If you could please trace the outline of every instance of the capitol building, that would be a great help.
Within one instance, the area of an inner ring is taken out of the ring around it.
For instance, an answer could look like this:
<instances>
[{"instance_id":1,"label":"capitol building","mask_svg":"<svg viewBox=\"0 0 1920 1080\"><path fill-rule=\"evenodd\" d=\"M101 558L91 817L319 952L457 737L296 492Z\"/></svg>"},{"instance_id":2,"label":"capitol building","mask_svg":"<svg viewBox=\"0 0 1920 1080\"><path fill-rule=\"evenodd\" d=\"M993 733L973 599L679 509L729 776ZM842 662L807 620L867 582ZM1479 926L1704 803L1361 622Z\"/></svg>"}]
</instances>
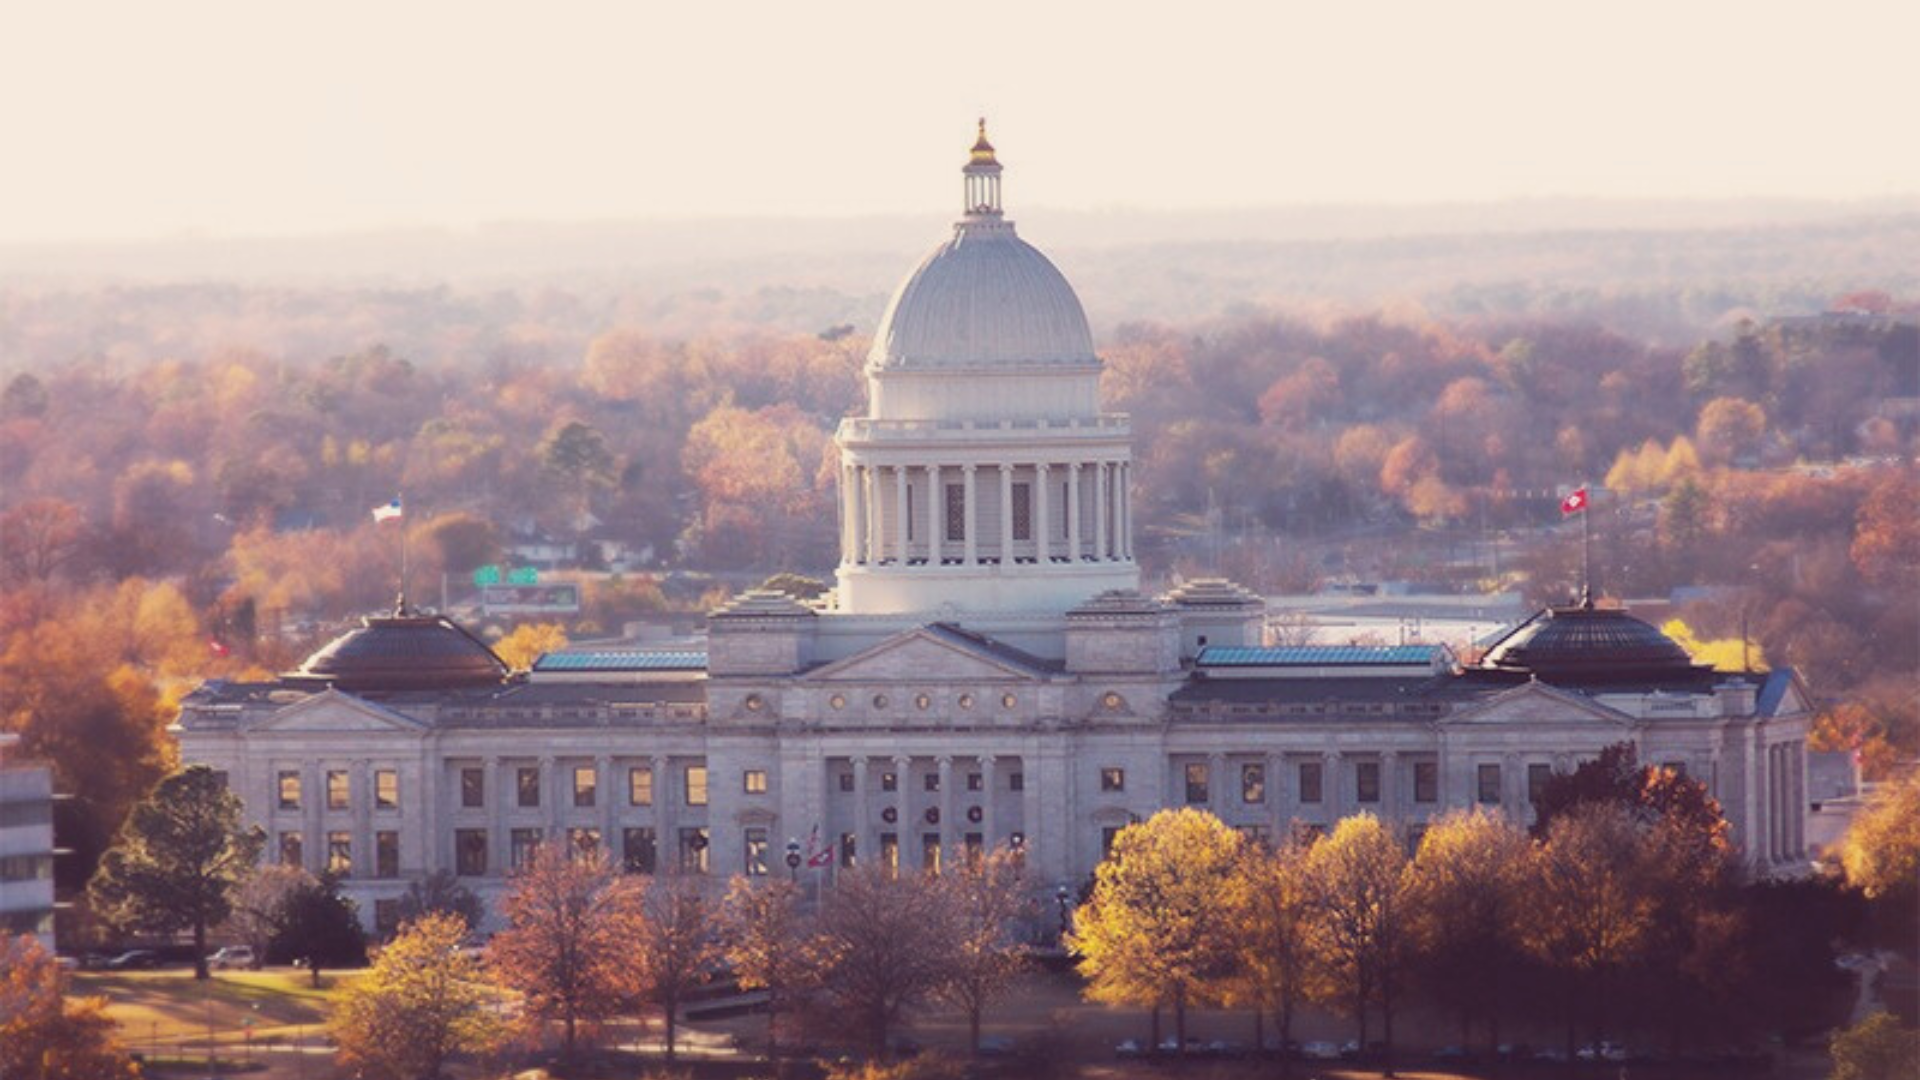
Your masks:
<instances>
[{"instance_id":1,"label":"capitol building","mask_svg":"<svg viewBox=\"0 0 1920 1080\"><path fill-rule=\"evenodd\" d=\"M453 622L402 608L341 636L286 676L259 683L207 682L185 700L177 729L183 760L219 769L269 839L268 858L337 873L370 922L386 923L410 882L447 869L490 898L540 842L602 847L632 873L784 875L796 845L804 873L829 886L838 868L871 863L917 871L1002 844L1019 849L1038 891L1083 882L1120 828L1167 806L1200 806L1257 839L1328 828L1343 815L1371 811L1416 842L1426 821L1458 807L1496 806L1525 824L1543 782L1621 741L1709 783L1746 858L1759 873L1787 872L1805 863L1807 693L1793 672L1715 673L1629 613L1581 603L1537 612L1469 667L1441 646L1272 647L1263 642L1264 602L1228 581L1192 581L1164 595L1143 594L1134 553L1132 446L1128 418L1100 410L1101 363L1075 290L1002 212L1001 167L983 129L963 169L962 217L891 297L867 360L868 411L839 425L839 564L835 588L817 604L751 591L711 614L706 651L581 650L550 654L519 675Z\"/></svg>"}]
</instances>

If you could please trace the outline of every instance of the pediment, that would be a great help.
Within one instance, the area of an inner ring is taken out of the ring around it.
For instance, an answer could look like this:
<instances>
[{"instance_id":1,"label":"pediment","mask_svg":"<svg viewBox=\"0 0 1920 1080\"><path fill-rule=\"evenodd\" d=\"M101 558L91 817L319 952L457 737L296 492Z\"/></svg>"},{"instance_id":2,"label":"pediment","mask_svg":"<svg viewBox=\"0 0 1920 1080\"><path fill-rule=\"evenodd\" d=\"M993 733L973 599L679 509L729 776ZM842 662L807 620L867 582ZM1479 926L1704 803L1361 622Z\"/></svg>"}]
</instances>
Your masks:
<instances>
[{"instance_id":1,"label":"pediment","mask_svg":"<svg viewBox=\"0 0 1920 1080\"><path fill-rule=\"evenodd\" d=\"M274 712L248 728L253 733L297 734L330 734L375 733L419 735L428 729L426 724L376 703L330 688Z\"/></svg>"},{"instance_id":2,"label":"pediment","mask_svg":"<svg viewBox=\"0 0 1920 1080\"><path fill-rule=\"evenodd\" d=\"M1613 729L1630 729L1636 723L1631 716L1582 696L1535 681L1519 685L1473 705L1460 709L1439 721L1439 726L1456 728L1522 726L1536 728L1549 726L1602 727Z\"/></svg>"},{"instance_id":3,"label":"pediment","mask_svg":"<svg viewBox=\"0 0 1920 1080\"><path fill-rule=\"evenodd\" d=\"M1035 681L1046 677L1046 670L1023 660L1016 651L932 625L903 632L851 656L825 665L805 675L807 681L857 683L913 682L918 683Z\"/></svg>"}]
</instances>

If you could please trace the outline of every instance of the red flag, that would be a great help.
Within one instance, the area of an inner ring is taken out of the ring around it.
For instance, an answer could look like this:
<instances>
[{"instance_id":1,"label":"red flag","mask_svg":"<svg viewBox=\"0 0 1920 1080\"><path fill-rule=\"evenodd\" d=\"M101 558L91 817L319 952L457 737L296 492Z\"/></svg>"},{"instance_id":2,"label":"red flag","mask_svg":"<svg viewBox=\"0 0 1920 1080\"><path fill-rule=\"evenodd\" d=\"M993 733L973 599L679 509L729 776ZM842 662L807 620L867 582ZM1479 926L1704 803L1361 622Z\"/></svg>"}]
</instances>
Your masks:
<instances>
[{"instance_id":1,"label":"red flag","mask_svg":"<svg viewBox=\"0 0 1920 1080\"><path fill-rule=\"evenodd\" d=\"M229 655L230 650L228 646L216 637L210 637L208 640L208 646L213 655L217 657L225 657Z\"/></svg>"},{"instance_id":2,"label":"red flag","mask_svg":"<svg viewBox=\"0 0 1920 1080\"><path fill-rule=\"evenodd\" d=\"M1560 506L1563 515L1569 515L1587 510L1589 500L1587 487L1583 485L1564 498Z\"/></svg>"},{"instance_id":3,"label":"red flag","mask_svg":"<svg viewBox=\"0 0 1920 1080\"><path fill-rule=\"evenodd\" d=\"M810 868L822 868L832 864L832 848L821 848L819 844L819 827L817 823L813 826L808 843L808 856L805 864Z\"/></svg>"}]
</instances>

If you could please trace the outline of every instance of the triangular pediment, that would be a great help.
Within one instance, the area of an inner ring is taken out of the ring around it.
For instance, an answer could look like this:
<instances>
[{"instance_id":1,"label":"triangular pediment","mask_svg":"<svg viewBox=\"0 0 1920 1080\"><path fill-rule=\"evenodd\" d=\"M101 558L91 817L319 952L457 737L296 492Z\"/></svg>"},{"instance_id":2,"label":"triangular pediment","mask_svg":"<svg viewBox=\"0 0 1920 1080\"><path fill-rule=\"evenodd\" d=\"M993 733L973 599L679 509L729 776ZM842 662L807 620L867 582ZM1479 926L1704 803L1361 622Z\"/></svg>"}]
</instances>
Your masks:
<instances>
[{"instance_id":1,"label":"triangular pediment","mask_svg":"<svg viewBox=\"0 0 1920 1080\"><path fill-rule=\"evenodd\" d=\"M330 688L274 712L250 727L251 731L259 733L377 733L418 735L428 729L426 724L373 702Z\"/></svg>"},{"instance_id":2,"label":"triangular pediment","mask_svg":"<svg viewBox=\"0 0 1920 1080\"><path fill-rule=\"evenodd\" d=\"M1601 726L1624 729L1635 725L1632 717L1582 695L1558 689L1541 682L1534 681L1519 685L1454 712L1438 723L1444 727L1554 726Z\"/></svg>"},{"instance_id":3,"label":"triangular pediment","mask_svg":"<svg viewBox=\"0 0 1920 1080\"><path fill-rule=\"evenodd\" d=\"M909 682L913 683L1034 681L1045 677L1047 672L1036 664L1022 659L1016 651L934 625L907 630L855 654L817 668L804 677L810 681L858 683Z\"/></svg>"}]
</instances>

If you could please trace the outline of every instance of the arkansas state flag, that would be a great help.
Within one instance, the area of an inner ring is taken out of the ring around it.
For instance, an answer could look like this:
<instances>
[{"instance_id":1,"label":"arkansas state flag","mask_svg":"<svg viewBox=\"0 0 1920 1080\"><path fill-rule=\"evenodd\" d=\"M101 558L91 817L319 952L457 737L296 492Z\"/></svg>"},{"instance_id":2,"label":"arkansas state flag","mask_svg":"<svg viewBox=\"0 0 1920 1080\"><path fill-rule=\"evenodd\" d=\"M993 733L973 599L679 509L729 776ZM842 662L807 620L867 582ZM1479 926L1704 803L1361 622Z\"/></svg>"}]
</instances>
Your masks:
<instances>
[{"instance_id":1,"label":"arkansas state flag","mask_svg":"<svg viewBox=\"0 0 1920 1080\"><path fill-rule=\"evenodd\" d=\"M1563 515L1569 515L1587 510L1588 504L1588 488L1583 485L1564 498L1560 506Z\"/></svg>"},{"instance_id":2,"label":"arkansas state flag","mask_svg":"<svg viewBox=\"0 0 1920 1080\"><path fill-rule=\"evenodd\" d=\"M217 637L210 637L208 640L208 646L211 653L217 657L227 657L230 653L230 648Z\"/></svg>"},{"instance_id":3,"label":"arkansas state flag","mask_svg":"<svg viewBox=\"0 0 1920 1080\"><path fill-rule=\"evenodd\" d=\"M808 840L808 853L806 864L809 868L821 868L831 865L833 858L832 848L821 848L819 842L819 827L816 822Z\"/></svg>"}]
</instances>

